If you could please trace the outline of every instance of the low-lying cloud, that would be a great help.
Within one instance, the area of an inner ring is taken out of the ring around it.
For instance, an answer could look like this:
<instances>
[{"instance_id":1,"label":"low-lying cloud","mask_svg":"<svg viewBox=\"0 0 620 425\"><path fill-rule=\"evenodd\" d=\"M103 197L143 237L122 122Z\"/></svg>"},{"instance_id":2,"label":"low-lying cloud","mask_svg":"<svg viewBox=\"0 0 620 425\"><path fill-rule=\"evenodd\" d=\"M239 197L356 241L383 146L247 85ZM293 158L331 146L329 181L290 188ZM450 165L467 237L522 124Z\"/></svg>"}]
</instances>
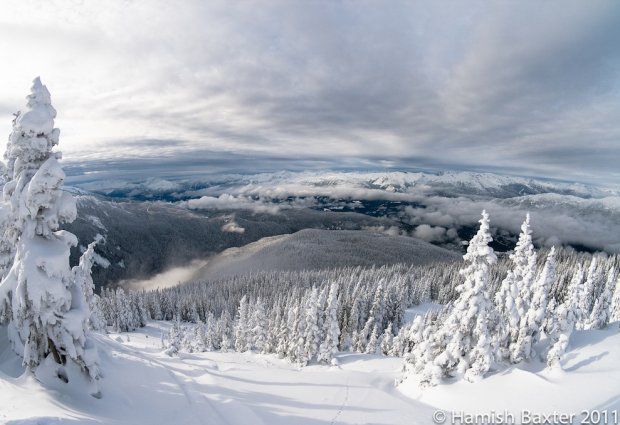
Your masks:
<instances>
[{"instance_id":1,"label":"low-lying cloud","mask_svg":"<svg viewBox=\"0 0 620 425\"><path fill-rule=\"evenodd\" d=\"M190 209L197 209L235 210L250 210L259 213L277 214L282 207L282 206L242 196L235 196L228 194L223 194L218 197L206 196L196 199L192 199L182 204L185 205Z\"/></svg>"}]
</instances>

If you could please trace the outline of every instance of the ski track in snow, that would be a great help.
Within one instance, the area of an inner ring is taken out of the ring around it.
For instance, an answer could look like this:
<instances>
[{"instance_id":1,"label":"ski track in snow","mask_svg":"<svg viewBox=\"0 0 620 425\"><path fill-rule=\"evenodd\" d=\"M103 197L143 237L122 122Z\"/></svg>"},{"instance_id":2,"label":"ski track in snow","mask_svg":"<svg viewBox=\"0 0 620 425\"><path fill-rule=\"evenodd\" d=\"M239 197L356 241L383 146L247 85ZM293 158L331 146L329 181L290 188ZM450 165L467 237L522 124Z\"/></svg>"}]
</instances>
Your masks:
<instances>
[{"instance_id":1,"label":"ski track in snow","mask_svg":"<svg viewBox=\"0 0 620 425\"><path fill-rule=\"evenodd\" d=\"M337 420L343 412L347 405L349 396L349 392L350 388L349 385L349 381L348 378L345 384L345 393L344 398L342 404L340 408L336 414L332 419L331 421L331 425L335 425Z\"/></svg>"}]
</instances>

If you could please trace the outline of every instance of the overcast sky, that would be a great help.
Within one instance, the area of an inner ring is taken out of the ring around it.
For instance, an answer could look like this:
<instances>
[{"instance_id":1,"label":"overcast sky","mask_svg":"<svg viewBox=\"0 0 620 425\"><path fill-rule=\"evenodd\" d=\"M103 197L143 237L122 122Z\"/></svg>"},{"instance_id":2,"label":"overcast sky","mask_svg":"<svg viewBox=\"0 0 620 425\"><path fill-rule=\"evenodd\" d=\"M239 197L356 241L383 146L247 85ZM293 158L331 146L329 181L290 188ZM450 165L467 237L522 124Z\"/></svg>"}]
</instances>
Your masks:
<instances>
[{"instance_id":1,"label":"overcast sky","mask_svg":"<svg viewBox=\"0 0 620 425\"><path fill-rule=\"evenodd\" d=\"M146 159L182 163L186 158L194 163L231 152L249 157L278 158L277 167L300 160L302 164L393 167L430 166L477 169L587 181L620 182L620 2L614 1L481 1L370 2L268 1L45 1L40 3L13 0L0 3L0 134L10 134L11 113L23 106L32 78L39 75L51 91L61 131L61 147L68 161Z\"/></svg>"}]
</instances>

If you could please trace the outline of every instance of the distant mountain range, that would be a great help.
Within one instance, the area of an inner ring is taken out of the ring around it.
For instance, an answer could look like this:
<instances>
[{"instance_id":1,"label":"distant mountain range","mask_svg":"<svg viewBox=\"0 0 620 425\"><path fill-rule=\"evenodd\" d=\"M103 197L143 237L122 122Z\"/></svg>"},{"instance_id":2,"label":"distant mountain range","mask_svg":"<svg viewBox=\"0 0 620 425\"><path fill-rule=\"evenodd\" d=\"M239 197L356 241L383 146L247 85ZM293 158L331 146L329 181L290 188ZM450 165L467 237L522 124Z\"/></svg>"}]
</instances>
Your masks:
<instances>
[{"instance_id":1,"label":"distant mountain range","mask_svg":"<svg viewBox=\"0 0 620 425\"><path fill-rule=\"evenodd\" d=\"M521 223L528 211L532 216L533 237L539 246L568 245L581 250L620 251L620 196L612 189L579 184L504 176L486 173L450 172L436 174L397 172L378 173L340 172L280 172L254 175L226 175L173 179L152 178L142 181L84 181L72 190L78 198L79 219L67 228L77 234L83 247L99 233L106 237L96 250L101 256L95 275L96 282L101 285L129 278L144 278L198 258L202 259L232 247L240 247L265 237L288 234L309 228L327 229L370 230L386 234L420 238L462 254L465 242L474 234L482 208L490 212L494 235L493 247L501 252L512 249ZM74 250L71 260L76 261L79 250Z\"/></svg>"}]
</instances>

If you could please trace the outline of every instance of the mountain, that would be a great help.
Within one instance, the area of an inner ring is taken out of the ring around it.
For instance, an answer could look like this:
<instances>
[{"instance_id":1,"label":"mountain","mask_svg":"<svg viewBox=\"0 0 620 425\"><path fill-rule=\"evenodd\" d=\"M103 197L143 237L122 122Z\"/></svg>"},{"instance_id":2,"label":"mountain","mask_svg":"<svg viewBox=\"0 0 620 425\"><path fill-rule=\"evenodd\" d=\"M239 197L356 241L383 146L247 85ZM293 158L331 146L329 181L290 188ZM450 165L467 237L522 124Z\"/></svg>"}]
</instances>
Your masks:
<instances>
[{"instance_id":1,"label":"mountain","mask_svg":"<svg viewBox=\"0 0 620 425\"><path fill-rule=\"evenodd\" d=\"M184 265L194 259L207 257L231 247L242 246L265 237L296 232L306 228L337 229L357 230L370 227L381 228L393 226L397 223L385 218L378 218L352 212L340 212L320 211L306 208L286 209L269 213L250 210L190 210L178 204L162 202L119 201L81 192L77 194L78 219L63 227L78 236L80 246L72 250L71 261L76 264L82 249L100 234L103 238L96 248L98 262L92 271L96 285L100 286L126 279L146 278L175 266Z\"/></svg>"},{"instance_id":2,"label":"mountain","mask_svg":"<svg viewBox=\"0 0 620 425\"><path fill-rule=\"evenodd\" d=\"M462 258L459 254L415 238L367 231L305 229L295 233L264 238L239 248L230 248L211 258L206 265L197 272L192 280L212 280L237 275L263 271L283 271L327 269L348 266L377 266L400 263L418 265L444 261L457 261Z\"/></svg>"}]
</instances>

